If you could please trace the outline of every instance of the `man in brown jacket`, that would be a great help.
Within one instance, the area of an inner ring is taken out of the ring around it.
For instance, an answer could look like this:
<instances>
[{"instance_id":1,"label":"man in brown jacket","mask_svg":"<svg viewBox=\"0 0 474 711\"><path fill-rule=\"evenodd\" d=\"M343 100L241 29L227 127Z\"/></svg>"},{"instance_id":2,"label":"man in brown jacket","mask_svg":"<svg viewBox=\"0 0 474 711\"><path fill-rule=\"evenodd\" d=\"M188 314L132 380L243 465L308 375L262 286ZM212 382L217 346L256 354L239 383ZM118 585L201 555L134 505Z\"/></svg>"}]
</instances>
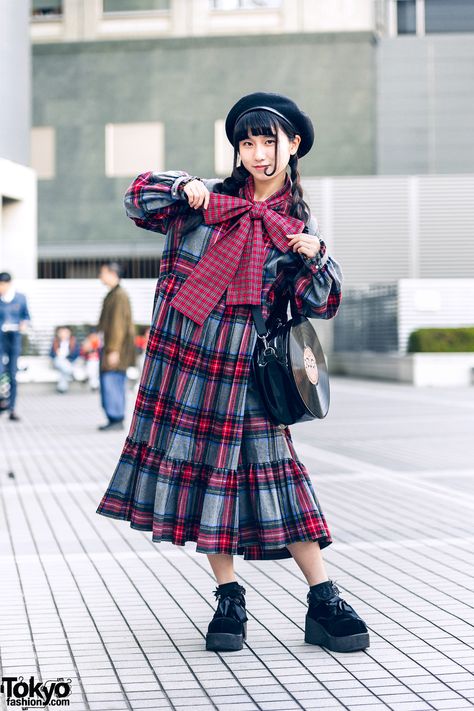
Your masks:
<instances>
[{"instance_id":1,"label":"man in brown jacket","mask_svg":"<svg viewBox=\"0 0 474 711\"><path fill-rule=\"evenodd\" d=\"M132 319L131 307L127 293L120 285L121 267L115 262L108 262L101 265L99 277L102 282L109 287L109 292L103 302L98 328L103 333L103 347L101 351L100 366L100 386L102 406L108 419L107 423L97 428L102 431L114 429L123 429L123 422L125 415L126 369L135 363L134 325Z\"/></svg>"}]
</instances>

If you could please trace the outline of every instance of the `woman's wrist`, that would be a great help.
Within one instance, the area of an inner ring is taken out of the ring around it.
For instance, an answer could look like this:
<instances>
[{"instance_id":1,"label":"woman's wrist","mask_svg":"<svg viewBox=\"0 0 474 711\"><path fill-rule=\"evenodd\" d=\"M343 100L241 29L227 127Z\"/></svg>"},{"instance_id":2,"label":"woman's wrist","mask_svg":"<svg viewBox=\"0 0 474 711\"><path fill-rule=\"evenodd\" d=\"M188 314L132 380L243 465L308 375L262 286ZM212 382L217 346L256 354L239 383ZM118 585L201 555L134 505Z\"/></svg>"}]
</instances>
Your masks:
<instances>
[{"instance_id":1,"label":"woman's wrist","mask_svg":"<svg viewBox=\"0 0 474 711\"><path fill-rule=\"evenodd\" d=\"M324 241L320 238L320 247L316 255L312 257L302 254L303 260L307 265L312 267L312 271L316 272L322 269L325 265L327 261L329 256L327 251L327 247Z\"/></svg>"},{"instance_id":2,"label":"woman's wrist","mask_svg":"<svg viewBox=\"0 0 474 711\"><path fill-rule=\"evenodd\" d=\"M185 176L180 182L178 186L177 187L177 191L178 195L182 198L187 199L187 195L184 191L185 186L189 183L195 180L199 180L201 183L202 181L199 177L195 176Z\"/></svg>"},{"instance_id":3,"label":"woman's wrist","mask_svg":"<svg viewBox=\"0 0 474 711\"><path fill-rule=\"evenodd\" d=\"M182 193L185 185L193 180L200 180L200 178L186 174L183 174L176 179L173 183L171 187L171 197L174 199L186 199L186 195Z\"/></svg>"}]
</instances>

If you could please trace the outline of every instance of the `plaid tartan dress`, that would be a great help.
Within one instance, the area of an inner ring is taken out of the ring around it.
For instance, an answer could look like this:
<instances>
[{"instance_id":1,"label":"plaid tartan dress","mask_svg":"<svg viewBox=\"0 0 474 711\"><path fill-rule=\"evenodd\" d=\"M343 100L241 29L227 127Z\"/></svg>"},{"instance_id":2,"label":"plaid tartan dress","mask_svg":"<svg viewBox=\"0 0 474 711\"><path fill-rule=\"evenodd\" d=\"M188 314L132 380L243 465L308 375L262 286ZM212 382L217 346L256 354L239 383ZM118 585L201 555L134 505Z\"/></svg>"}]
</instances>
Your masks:
<instances>
[{"instance_id":1,"label":"plaid tartan dress","mask_svg":"<svg viewBox=\"0 0 474 711\"><path fill-rule=\"evenodd\" d=\"M252 374L251 362L257 336L249 305L227 305L225 293L201 326L169 305L221 227L203 224L182 236L183 223L193 211L177 190L183 171L169 171L161 173L149 172L138 176L124 196L127 213L139 227L167 234L155 294L150 336L131 425L118 463L96 513L129 521L132 528L152 532L152 540L184 545L186 541L195 541L197 552L239 554L253 560L291 557L286 544L304 540L317 540L322 548L332 543L330 533L305 466L298 459L288 427L275 426L267 417ZM261 306L265 319L292 296L298 312L309 317L330 318L337 312L341 296L341 273L338 264L325 254L325 264L292 251L280 252L264 232L265 250ZM211 191L218 181L204 181Z\"/></svg>"}]
</instances>

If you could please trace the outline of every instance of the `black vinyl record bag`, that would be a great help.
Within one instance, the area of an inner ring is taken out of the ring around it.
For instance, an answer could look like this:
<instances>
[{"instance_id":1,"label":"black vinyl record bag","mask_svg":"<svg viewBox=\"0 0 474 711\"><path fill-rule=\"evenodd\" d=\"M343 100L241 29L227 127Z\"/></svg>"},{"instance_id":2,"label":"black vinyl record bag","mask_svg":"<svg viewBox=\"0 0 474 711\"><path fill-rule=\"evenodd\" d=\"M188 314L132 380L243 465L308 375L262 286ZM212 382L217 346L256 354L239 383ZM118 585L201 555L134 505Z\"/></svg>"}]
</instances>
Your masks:
<instances>
[{"instance_id":1,"label":"black vinyl record bag","mask_svg":"<svg viewBox=\"0 0 474 711\"><path fill-rule=\"evenodd\" d=\"M267 328L260 306L250 306L258 335L252 363L259 392L270 419L276 425L287 425L310 420L324 418L328 412L330 400L329 378L325 356L315 330L308 318L294 312L293 304L290 300L292 318L287 320L279 316L269 319Z\"/></svg>"}]
</instances>

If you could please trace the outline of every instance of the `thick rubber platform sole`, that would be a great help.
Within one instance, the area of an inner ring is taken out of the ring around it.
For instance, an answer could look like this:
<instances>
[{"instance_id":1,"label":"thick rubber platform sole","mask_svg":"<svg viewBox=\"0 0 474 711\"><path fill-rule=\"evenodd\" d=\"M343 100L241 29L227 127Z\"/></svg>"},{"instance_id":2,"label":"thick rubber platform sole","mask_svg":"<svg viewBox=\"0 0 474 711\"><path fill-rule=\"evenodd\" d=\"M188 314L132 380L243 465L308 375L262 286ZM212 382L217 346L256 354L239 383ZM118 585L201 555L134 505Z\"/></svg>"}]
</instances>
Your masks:
<instances>
[{"instance_id":1,"label":"thick rubber platform sole","mask_svg":"<svg viewBox=\"0 0 474 711\"><path fill-rule=\"evenodd\" d=\"M243 634L240 635L227 633L207 633L206 638L206 651L240 651L243 647L243 642L246 637L246 631L247 623L244 623L243 628Z\"/></svg>"},{"instance_id":2,"label":"thick rubber platform sole","mask_svg":"<svg viewBox=\"0 0 474 711\"><path fill-rule=\"evenodd\" d=\"M350 635L343 637L338 637L328 634L324 628L310 617L307 616L305 622L305 642L315 645L319 645L336 652L352 652L367 649L370 645L369 632Z\"/></svg>"}]
</instances>

